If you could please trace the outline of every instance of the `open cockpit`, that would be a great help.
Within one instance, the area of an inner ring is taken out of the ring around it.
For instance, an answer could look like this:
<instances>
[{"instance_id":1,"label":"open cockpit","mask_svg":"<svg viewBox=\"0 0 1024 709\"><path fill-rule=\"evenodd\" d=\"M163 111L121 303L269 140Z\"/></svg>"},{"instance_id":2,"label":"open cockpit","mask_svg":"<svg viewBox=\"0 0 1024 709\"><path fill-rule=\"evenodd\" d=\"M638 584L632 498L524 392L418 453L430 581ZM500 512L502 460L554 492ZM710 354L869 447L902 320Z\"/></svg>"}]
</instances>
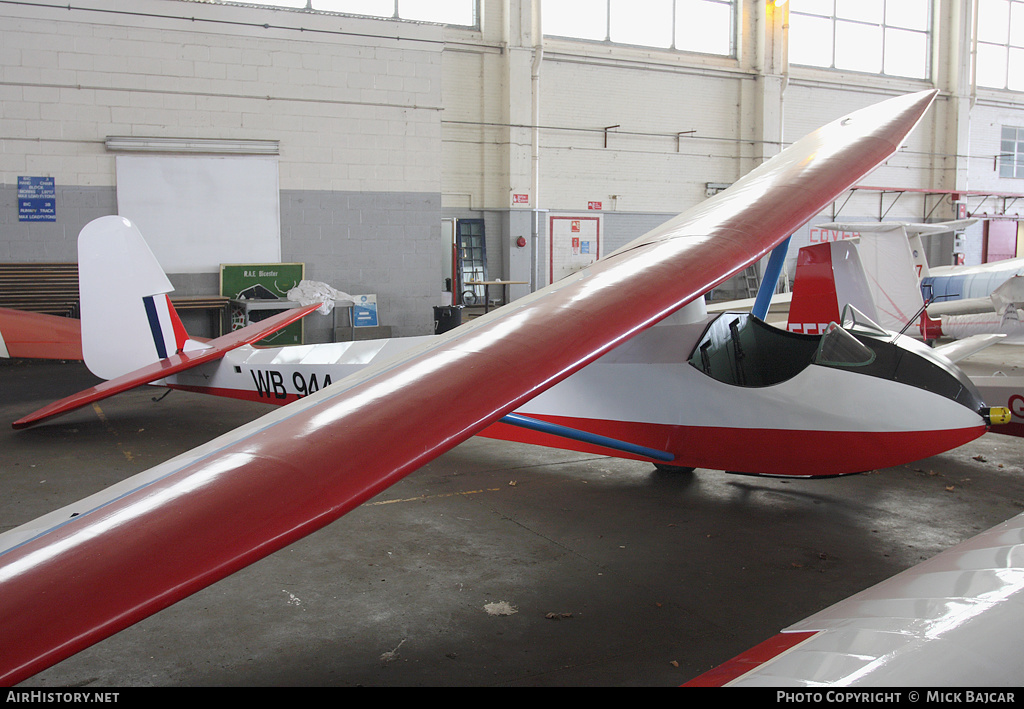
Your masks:
<instances>
[{"instance_id":1,"label":"open cockpit","mask_svg":"<svg viewBox=\"0 0 1024 709\"><path fill-rule=\"evenodd\" d=\"M807 335L789 332L772 326L746 313L724 313L708 326L689 359L692 365L718 381L739 386L752 387L770 386L791 379L811 364L847 367L868 365L875 359L875 353L847 331L833 323L824 335Z\"/></svg>"}]
</instances>

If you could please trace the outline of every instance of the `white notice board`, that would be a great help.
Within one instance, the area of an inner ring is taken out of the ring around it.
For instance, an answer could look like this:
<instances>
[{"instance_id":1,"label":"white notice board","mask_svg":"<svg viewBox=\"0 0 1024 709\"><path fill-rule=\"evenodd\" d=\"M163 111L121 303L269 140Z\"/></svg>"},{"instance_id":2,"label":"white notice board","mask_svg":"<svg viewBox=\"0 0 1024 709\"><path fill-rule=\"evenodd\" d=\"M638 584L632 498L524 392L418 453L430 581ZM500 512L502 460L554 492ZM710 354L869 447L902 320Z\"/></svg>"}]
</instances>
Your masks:
<instances>
[{"instance_id":1,"label":"white notice board","mask_svg":"<svg viewBox=\"0 0 1024 709\"><path fill-rule=\"evenodd\" d=\"M601 215L550 215L548 227L549 239L549 283L553 283L591 264L601 257L603 244L603 220Z\"/></svg>"},{"instance_id":2,"label":"white notice board","mask_svg":"<svg viewBox=\"0 0 1024 709\"><path fill-rule=\"evenodd\" d=\"M262 156L126 156L116 157L118 213L136 223L164 270L169 273L196 273L217 272L220 263L275 263L281 261L279 177L277 157Z\"/></svg>"}]
</instances>

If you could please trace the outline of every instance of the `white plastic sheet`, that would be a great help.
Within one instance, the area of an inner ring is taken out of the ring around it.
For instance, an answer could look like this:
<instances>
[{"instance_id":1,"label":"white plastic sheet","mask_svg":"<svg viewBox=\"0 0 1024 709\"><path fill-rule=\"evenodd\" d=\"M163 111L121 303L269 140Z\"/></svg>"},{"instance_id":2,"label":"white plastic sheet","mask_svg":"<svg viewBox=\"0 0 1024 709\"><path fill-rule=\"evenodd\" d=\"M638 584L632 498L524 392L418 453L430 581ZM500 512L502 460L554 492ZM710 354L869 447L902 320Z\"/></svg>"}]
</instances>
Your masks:
<instances>
[{"instance_id":1,"label":"white plastic sheet","mask_svg":"<svg viewBox=\"0 0 1024 709\"><path fill-rule=\"evenodd\" d=\"M325 283L307 280L302 280L299 284L286 293L288 300L298 302L303 306L320 302L322 306L316 311L322 314L328 314L332 312L335 300L353 300L351 295L337 290Z\"/></svg>"}]
</instances>

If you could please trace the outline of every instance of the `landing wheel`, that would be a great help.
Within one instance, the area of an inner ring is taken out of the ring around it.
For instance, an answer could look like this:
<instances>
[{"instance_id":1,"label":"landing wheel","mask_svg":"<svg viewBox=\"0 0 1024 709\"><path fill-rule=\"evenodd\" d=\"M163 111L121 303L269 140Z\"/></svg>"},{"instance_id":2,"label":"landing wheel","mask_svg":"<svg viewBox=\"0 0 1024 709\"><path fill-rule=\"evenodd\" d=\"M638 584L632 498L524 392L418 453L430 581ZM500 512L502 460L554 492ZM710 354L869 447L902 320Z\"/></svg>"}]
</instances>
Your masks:
<instances>
[{"instance_id":1,"label":"landing wheel","mask_svg":"<svg viewBox=\"0 0 1024 709\"><path fill-rule=\"evenodd\" d=\"M694 472L696 467L677 466L655 463L655 468L660 472L676 474L689 474Z\"/></svg>"}]
</instances>

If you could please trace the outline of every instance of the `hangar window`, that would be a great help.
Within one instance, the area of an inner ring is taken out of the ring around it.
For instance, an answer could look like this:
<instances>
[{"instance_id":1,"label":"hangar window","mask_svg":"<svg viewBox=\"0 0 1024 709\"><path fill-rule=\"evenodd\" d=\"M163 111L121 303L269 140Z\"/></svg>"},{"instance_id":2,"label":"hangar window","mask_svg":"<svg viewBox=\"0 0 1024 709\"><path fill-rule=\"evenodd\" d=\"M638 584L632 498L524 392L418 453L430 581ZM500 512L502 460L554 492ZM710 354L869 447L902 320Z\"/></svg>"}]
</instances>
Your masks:
<instances>
[{"instance_id":1,"label":"hangar window","mask_svg":"<svg viewBox=\"0 0 1024 709\"><path fill-rule=\"evenodd\" d=\"M1001 177L1024 178L1024 128L1008 126L1003 126L1001 130L1001 147L999 157L999 173Z\"/></svg>"},{"instance_id":2,"label":"hangar window","mask_svg":"<svg viewBox=\"0 0 1024 709\"><path fill-rule=\"evenodd\" d=\"M1024 91L1024 0L978 0L976 69L977 81L980 86L992 88Z\"/></svg>"},{"instance_id":3,"label":"hangar window","mask_svg":"<svg viewBox=\"0 0 1024 709\"><path fill-rule=\"evenodd\" d=\"M584 5L576 0L545 0L542 4L542 24L545 35L646 47L652 47L730 56L734 55L735 0L604 0Z\"/></svg>"},{"instance_id":4,"label":"hangar window","mask_svg":"<svg viewBox=\"0 0 1024 709\"><path fill-rule=\"evenodd\" d=\"M221 4L235 4L260 5L384 18L475 27L478 21L478 0L237 0L237 3L230 0L213 0Z\"/></svg>"},{"instance_id":5,"label":"hangar window","mask_svg":"<svg viewBox=\"0 0 1024 709\"><path fill-rule=\"evenodd\" d=\"M848 71L923 79L929 78L930 71L931 15L931 0L790 0L789 58L791 63Z\"/></svg>"}]
</instances>

